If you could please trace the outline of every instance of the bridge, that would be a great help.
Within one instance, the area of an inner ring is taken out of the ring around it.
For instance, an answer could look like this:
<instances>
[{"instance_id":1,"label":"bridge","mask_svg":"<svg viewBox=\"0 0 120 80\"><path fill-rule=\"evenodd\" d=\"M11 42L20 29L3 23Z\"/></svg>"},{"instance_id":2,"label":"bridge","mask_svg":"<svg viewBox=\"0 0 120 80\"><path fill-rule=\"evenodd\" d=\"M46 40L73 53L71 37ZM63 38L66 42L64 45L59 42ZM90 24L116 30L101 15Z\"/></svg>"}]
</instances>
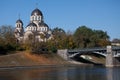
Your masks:
<instances>
[{"instance_id":1,"label":"bridge","mask_svg":"<svg viewBox=\"0 0 120 80\"><path fill-rule=\"evenodd\" d=\"M96 54L106 57L107 55L107 48L95 47L97 48L87 48L81 49L77 49L71 50L73 49L69 50L68 51L68 57L72 58L73 57L79 54L80 55L87 53L92 54ZM120 47L114 46L112 47L113 57L120 57Z\"/></svg>"},{"instance_id":2,"label":"bridge","mask_svg":"<svg viewBox=\"0 0 120 80\"><path fill-rule=\"evenodd\" d=\"M72 49L66 50L68 49L63 50L59 50L58 53L60 56L67 60L73 58L73 57L82 55L86 54L86 53L90 55L93 54L100 55L106 58L106 66L114 66L114 58L119 57L120 57L120 47L114 46L106 46L108 47L100 48L101 47L97 48L91 48L77 49Z\"/></svg>"}]
</instances>

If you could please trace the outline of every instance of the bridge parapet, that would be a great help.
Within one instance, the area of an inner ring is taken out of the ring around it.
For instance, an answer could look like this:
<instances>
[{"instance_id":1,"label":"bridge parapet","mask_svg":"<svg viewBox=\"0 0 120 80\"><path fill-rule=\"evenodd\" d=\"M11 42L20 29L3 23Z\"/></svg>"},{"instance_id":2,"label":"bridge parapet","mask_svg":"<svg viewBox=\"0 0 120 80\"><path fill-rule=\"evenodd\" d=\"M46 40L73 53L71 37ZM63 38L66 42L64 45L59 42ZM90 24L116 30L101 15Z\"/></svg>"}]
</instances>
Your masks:
<instances>
[{"instance_id":1,"label":"bridge parapet","mask_svg":"<svg viewBox=\"0 0 120 80\"><path fill-rule=\"evenodd\" d=\"M106 53L107 52L107 48L103 47L105 48L97 47L95 48L89 48L77 49L72 49L68 50L68 53L71 54L77 53L81 53L84 52L82 53L87 52L97 52ZM115 52L116 54L119 53L120 53L120 47L114 46L112 46L111 50Z\"/></svg>"}]
</instances>

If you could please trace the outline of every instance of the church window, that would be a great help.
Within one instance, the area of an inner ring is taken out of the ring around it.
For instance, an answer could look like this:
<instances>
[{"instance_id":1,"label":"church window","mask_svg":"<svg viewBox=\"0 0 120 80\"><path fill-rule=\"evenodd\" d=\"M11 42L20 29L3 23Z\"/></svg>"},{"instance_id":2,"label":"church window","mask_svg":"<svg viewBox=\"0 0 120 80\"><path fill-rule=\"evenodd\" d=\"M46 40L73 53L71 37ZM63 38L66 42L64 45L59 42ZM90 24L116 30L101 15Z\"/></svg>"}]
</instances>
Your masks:
<instances>
[{"instance_id":1,"label":"church window","mask_svg":"<svg viewBox=\"0 0 120 80\"><path fill-rule=\"evenodd\" d=\"M46 28L45 26L45 30L46 32Z\"/></svg>"},{"instance_id":2,"label":"church window","mask_svg":"<svg viewBox=\"0 0 120 80\"><path fill-rule=\"evenodd\" d=\"M34 16L32 16L32 22L34 20Z\"/></svg>"},{"instance_id":3,"label":"church window","mask_svg":"<svg viewBox=\"0 0 120 80\"><path fill-rule=\"evenodd\" d=\"M16 25L17 27L18 29L18 25Z\"/></svg>"},{"instance_id":4,"label":"church window","mask_svg":"<svg viewBox=\"0 0 120 80\"><path fill-rule=\"evenodd\" d=\"M35 17L34 15L34 19L35 21Z\"/></svg>"},{"instance_id":5,"label":"church window","mask_svg":"<svg viewBox=\"0 0 120 80\"><path fill-rule=\"evenodd\" d=\"M41 28L41 33L43 30L43 28Z\"/></svg>"},{"instance_id":6,"label":"church window","mask_svg":"<svg viewBox=\"0 0 120 80\"><path fill-rule=\"evenodd\" d=\"M45 27L45 31L47 31L47 27Z\"/></svg>"},{"instance_id":7,"label":"church window","mask_svg":"<svg viewBox=\"0 0 120 80\"><path fill-rule=\"evenodd\" d=\"M43 28L41 28L41 31L43 31Z\"/></svg>"},{"instance_id":8,"label":"church window","mask_svg":"<svg viewBox=\"0 0 120 80\"><path fill-rule=\"evenodd\" d=\"M19 25L21 29L21 24L19 24Z\"/></svg>"},{"instance_id":9,"label":"church window","mask_svg":"<svg viewBox=\"0 0 120 80\"><path fill-rule=\"evenodd\" d=\"M35 16L35 20L37 20L37 16Z\"/></svg>"},{"instance_id":10,"label":"church window","mask_svg":"<svg viewBox=\"0 0 120 80\"><path fill-rule=\"evenodd\" d=\"M30 30L32 30L31 27L30 25Z\"/></svg>"},{"instance_id":11,"label":"church window","mask_svg":"<svg viewBox=\"0 0 120 80\"><path fill-rule=\"evenodd\" d=\"M38 20L40 20L40 17L38 15Z\"/></svg>"},{"instance_id":12,"label":"church window","mask_svg":"<svg viewBox=\"0 0 120 80\"><path fill-rule=\"evenodd\" d=\"M20 28L20 24L18 24L19 29Z\"/></svg>"},{"instance_id":13,"label":"church window","mask_svg":"<svg viewBox=\"0 0 120 80\"><path fill-rule=\"evenodd\" d=\"M42 31L46 31L45 30L44 26Z\"/></svg>"},{"instance_id":14,"label":"church window","mask_svg":"<svg viewBox=\"0 0 120 80\"><path fill-rule=\"evenodd\" d=\"M39 20L39 16L37 16L37 20Z\"/></svg>"},{"instance_id":15,"label":"church window","mask_svg":"<svg viewBox=\"0 0 120 80\"><path fill-rule=\"evenodd\" d=\"M44 32L46 30L44 26Z\"/></svg>"},{"instance_id":16,"label":"church window","mask_svg":"<svg viewBox=\"0 0 120 80\"><path fill-rule=\"evenodd\" d=\"M41 16L39 16L39 20L41 21Z\"/></svg>"}]
</instances>

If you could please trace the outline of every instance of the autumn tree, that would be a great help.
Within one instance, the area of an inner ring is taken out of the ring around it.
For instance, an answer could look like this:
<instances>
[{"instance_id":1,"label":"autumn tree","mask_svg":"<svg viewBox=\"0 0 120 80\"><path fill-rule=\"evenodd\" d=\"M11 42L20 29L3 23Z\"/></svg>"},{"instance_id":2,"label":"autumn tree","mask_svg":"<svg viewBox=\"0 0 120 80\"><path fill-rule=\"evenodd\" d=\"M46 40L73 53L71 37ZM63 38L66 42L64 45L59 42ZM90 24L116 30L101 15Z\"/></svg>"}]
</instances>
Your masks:
<instances>
[{"instance_id":1,"label":"autumn tree","mask_svg":"<svg viewBox=\"0 0 120 80\"><path fill-rule=\"evenodd\" d=\"M105 46L110 44L109 38L110 38L107 33L108 32L105 32L101 30L94 30L94 34L96 37L96 45L94 46L101 46L99 47Z\"/></svg>"},{"instance_id":2,"label":"autumn tree","mask_svg":"<svg viewBox=\"0 0 120 80\"><path fill-rule=\"evenodd\" d=\"M0 26L0 51L3 51L1 52L5 51L4 52L14 50L16 50L16 45L17 47L16 42L14 35L14 28L11 26Z\"/></svg>"},{"instance_id":3,"label":"autumn tree","mask_svg":"<svg viewBox=\"0 0 120 80\"><path fill-rule=\"evenodd\" d=\"M107 33L108 32L105 32L101 30L93 30L85 26L81 26L77 28L74 34L74 39L76 43L77 48L81 48L94 47L100 47L105 46L109 44L109 37Z\"/></svg>"},{"instance_id":4,"label":"autumn tree","mask_svg":"<svg viewBox=\"0 0 120 80\"><path fill-rule=\"evenodd\" d=\"M76 43L76 46L79 48L85 48L90 46L88 45L92 42L91 39L92 35L94 34L92 30L92 29L89 28L85 26L80 26L82 27L78 27L75 32L74 34L74 38Z\"/></svg>"},{"instance_id":5,"label":"autumn tree","mask_svg":"<svg viewBox=\"0 0 120 80\"><path fill-rule=\"evenodd\" d=\"M52 31L55 44L56 48L62 49L64 46L65 35L66 35L65 31L61 28L56 27L56 29L55 27Z\"/></svg>"},{"instance_id":6,"label":"autumn tree","mask_svg":"<svg viewBox=\"0 0 120 80\"><path fill-rule=\"evenodd\" d=\"M64 46L63 47L64 49L68 48L66 49L74 49L76 47L73 35L73 32L69 31L67 33L66 31L66 35L65 33L63 40L64 38L63 42Z\"/></svg>"}]
</instances>

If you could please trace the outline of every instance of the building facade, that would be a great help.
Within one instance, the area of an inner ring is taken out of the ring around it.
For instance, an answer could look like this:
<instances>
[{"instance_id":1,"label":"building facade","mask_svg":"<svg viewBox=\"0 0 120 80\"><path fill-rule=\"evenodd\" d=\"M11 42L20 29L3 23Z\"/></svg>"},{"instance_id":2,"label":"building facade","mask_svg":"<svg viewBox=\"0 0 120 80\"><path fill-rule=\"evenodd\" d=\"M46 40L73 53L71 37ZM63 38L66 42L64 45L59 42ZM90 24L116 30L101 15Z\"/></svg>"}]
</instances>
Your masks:
<instances>
[{"instance_id":1,"label":"building facade","mask_svg":"<svg viewBox=\"0 0 120 80\"><path fill-rule=\"evenodd\" d=\"M14 33L16 38L18 42L22 42L27 40L31 40L29 39L33 38L38 41L43 41L50 40L52 38L52 34L51 30L48 25L44 22L44 17L41 11L37 8L33 10L30 17L30 21L29 24L25 27L25 31L24 29L22 20L20 19L17 20L15 25L15 29Z\"/></svg>"}]
</instances>

